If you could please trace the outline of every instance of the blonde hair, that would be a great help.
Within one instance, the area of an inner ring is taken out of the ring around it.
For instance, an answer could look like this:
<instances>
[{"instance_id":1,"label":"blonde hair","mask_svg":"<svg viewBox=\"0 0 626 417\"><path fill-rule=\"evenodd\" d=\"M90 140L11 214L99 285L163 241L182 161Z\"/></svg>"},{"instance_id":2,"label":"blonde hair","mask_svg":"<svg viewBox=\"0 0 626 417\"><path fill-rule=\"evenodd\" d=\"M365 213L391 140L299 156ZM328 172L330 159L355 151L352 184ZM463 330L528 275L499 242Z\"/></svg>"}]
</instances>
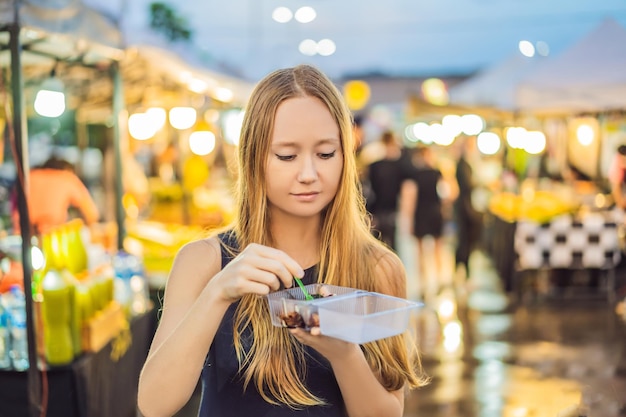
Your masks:
<instances>
[{"instance_id":1,"label":"blonde hair","mask_svg":"<svg viewBox=\"0 0 626 417\"><path fill-rule=\"evenodd\" d=\"M327 107L340 129L343 163L343 168L337 194L322 214L320 259L318 281L330 284L358 288L370 291L390 291L389 279L400 281L401 277L377 277L375 271L378 262L399 261L370 234L370 223L357 174L352 127L352 117L340 93L329 78L314 67L302 65L293 68L277 70L259 82L252 93L246 109L241 132L238 154L238 182L236 192L238 210L233 228L239 249L253 243L272 245L265 178L265 172L276 110L284 100L296 97L313 97L322 101ZM294 408L324 404L324 399L316 397L303 383L304 375L298 375L298 369L304 369L305 357L303 347L284 329L271 326L266 299L254 295L249 295L242 298L235 313L234 326L234 343L246 387L252 382L262 397L269 403L284 404ZM425 380L418 375L419 361L409 353L403 337L398 336L362 346L367 360L388 390L398 390L407 384L411 387L421 386ZM246 327L251 329L253 341L247 352L240 340ZM400 295L405 284L402 280L392 290Z\"/></svg>"}]
</instances>

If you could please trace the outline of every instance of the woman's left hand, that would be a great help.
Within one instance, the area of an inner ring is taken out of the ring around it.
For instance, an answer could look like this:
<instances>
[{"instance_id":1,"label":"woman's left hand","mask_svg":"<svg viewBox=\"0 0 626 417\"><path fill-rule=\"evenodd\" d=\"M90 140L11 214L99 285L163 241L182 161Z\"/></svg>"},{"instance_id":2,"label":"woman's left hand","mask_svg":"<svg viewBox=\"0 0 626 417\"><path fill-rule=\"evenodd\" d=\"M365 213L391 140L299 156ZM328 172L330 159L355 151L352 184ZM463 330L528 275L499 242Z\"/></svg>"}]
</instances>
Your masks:
<instances>
[{"instance_id":1,"label":"woman's left hand","mask_svg":"<svg viewBox=\"0 0 626 417\"><path fill-rule=\"evenodd\" d=\"M359 345L331 337L322 335L319 327L312 327L309 332L301 328L295 328L289 329L290 333L300 342L313 348L327 359L332 364L334 361L342 359L356 351L360 352L360 349Z\"/></svg>"}]
</instances>

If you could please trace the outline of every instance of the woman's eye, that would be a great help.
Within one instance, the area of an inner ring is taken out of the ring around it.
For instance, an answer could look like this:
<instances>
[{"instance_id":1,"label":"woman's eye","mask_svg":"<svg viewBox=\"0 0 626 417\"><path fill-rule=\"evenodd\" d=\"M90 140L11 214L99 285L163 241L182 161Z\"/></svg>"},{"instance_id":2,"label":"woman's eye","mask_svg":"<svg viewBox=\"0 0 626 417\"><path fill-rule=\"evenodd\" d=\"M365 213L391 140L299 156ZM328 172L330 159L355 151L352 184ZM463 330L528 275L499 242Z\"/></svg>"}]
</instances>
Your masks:
<instances>
[{"instance_id":1,"label":"woman's eye","mask_svg":"<svg viewBox=\"0 0 626 417\"><path fill-rule=\"evenodd\" d=\"M336 151L334 151L330 153L321 153L319 154L320 158L325 159L329 159L335 156Z\"/></svg>"},{"instance_id":2,"label":"woman's eye","mask_svg":"<svg viewBox=\"0 0 626 417\"><path fill-rule=\"evenodd\" d=\"M295 159L295 155L281 155L275 154L277 158L281 161L290 161L294 159Z\"/></svg>"}]
</instances>

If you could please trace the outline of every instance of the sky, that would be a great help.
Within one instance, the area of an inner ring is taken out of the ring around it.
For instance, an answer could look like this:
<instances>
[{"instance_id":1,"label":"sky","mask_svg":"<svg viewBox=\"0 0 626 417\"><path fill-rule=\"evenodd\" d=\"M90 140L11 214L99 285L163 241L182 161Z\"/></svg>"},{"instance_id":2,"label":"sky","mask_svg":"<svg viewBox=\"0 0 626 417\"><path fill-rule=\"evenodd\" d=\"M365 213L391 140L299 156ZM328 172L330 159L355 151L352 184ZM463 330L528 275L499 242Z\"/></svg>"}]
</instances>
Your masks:
<instances>
[{"instance_id":1,"label":"sky","mask_svg":"<svg viewBox=\"0 0 626 417\"><path fill-rule=\"evenodd\" d=\"M333 78L378 72L394 76L420 76L465 75L497 63L516 53L519 40L546 41L553 57L589 32L605 18L611 17L626 27L626 0L298 0L187 0L183 1L164 1L188 21L193 32L193 46L208 65L229 69L252 81L258 80L273 69L305 63L316 65ZM101 9L114 16L120 16L126 39L130 43L150 42L156 38L147 29L149 0L84 0L85 4ZM295 10L303 5L316 8L317 16L313 22L304 25L293 20L282 25L271 19L272 11L280 5ZM337 45L334 55L308 57L298 52L298 43L307 38L318 41L325 38L331 38Z\"/></svg>"}]
</instances>

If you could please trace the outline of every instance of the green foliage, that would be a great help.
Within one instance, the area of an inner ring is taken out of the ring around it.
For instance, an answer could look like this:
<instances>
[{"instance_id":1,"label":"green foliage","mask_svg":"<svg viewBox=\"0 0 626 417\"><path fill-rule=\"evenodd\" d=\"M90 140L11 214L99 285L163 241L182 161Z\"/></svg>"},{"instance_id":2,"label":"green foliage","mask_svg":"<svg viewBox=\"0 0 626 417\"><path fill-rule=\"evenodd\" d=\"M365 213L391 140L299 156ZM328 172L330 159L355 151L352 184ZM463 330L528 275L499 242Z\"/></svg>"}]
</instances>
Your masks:
<instances>
[{"instance_id":1,"label":"green foliage","mask_svg":"<svg viewBox=\"0 0 626 417\"><path fill-rule=\"evenodd\" d=\"M150 4L150 27L156 31L162 33L169 40L173 42L180 41L189 41L193 34L187 21L183 17L179 16L173 8L167 4L162 2L154 2Z\"/></svg>"}]
</instances>

